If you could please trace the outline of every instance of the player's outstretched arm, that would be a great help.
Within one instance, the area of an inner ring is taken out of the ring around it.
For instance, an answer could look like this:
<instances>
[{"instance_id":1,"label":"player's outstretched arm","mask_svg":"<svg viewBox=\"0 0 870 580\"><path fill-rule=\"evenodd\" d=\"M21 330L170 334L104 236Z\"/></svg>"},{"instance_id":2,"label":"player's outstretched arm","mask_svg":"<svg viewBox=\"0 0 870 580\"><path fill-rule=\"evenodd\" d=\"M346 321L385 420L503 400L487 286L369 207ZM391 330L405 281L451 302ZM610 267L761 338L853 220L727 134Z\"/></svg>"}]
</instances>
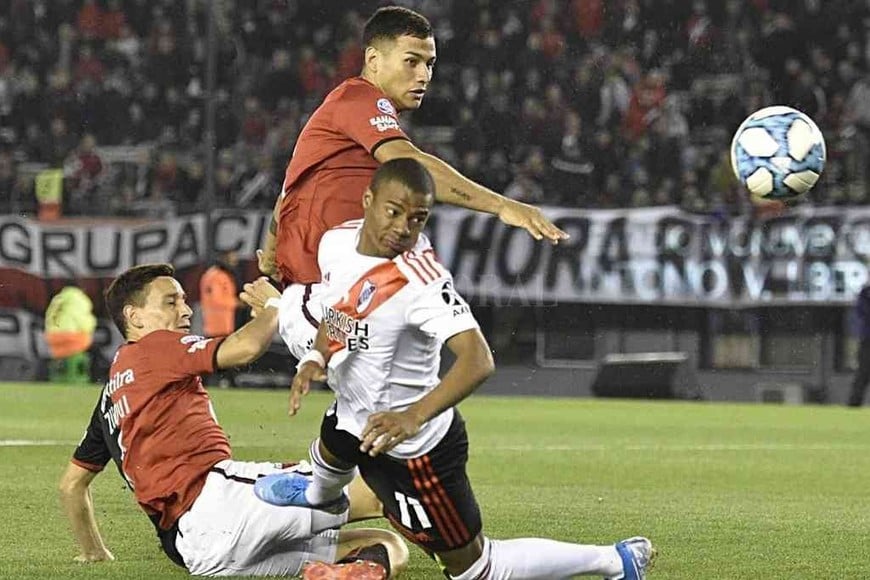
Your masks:
<instances>
[{"instance_id":1,"label":"player's outstretched arm","mask_svg":"<svg viewBox=\"0 0 870 580\"><path fill-rule=\"evenodd\" d=\"M536 207L507 198L467 178L441 159L422 151L405 139L395 139L379 146L373 154L381 164L391 159L406 157L414 158L425 166L431 173L436 185L437 201L496 215L505 223L512 226L525 228L537 241L546 238L555 244L569 235L557 227Z\"/></svg>"},{"instance_id":2,"label":"player's outstretched arm","mask_svg":"<svg viewBox=\"0 0 870 580\"><path fill-rule=\"evenodd\" d=\"M478 328L458 333L446 341L448 348L456 355L456 359L437 387L404 411L375 413L370 416L362 433L361 451L372 456L387 452L403 441L416 434L425 423L437 415L456 405L468 396L494 372L494 364L488 344Z\"/></svg>"},{"instance_id":3,"label":"player's outstretched arm","mask_svg":"<svg viewBox=\"0 0 870 580\"><path fill-rule=\"evenodd\" d=\"M264 276L244 285L239 299L252 308L253 319L236 331L225 338L218 348L216 356L217 368L224 369L237 367L253 362L263 354L271 342L277 329L280 293Z\"/></svg>"},{"instance_id":4,"label":"player's outstretched arm","mask_svg":"<svg viewBox=\"0 0 870 580\"><path fill-rule=\"evenodd\" d=\"M95 517L92 499L89 486L97 474L70 462L60 481L59 486L60 500L80 550L80 554L75 557L76 561L85 563L114 560L114 556L106 547L100 534Z\"/></svg>"}]
</instances>

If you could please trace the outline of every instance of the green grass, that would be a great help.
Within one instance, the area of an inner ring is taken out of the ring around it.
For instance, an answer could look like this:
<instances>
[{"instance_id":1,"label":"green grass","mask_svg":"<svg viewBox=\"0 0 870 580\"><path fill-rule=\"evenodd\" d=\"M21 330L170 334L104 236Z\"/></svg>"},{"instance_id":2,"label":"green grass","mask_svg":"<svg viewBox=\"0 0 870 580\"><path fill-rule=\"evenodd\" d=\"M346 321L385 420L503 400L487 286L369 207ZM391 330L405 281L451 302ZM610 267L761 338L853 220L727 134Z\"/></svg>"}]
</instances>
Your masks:
<instances>
[{"instance_id":1,"label":"green grass","mask_svg":"<svg viewBox=\"0 0 870 580\"><path fill-rule=\"evenodd\" d=\"M651 578L696 580L868 578L866 556L870 551L870 411L845 408L552 399L476 397L462 405L471 437L470 475L483 510L485 529L491 537L543 536L587 543L607 543L639 533L652 537L661 554ZM96 387L62 387L39 384L0 384L0 440L58 440L64 444L32 446L0 446L0 578L172 578L185 576L160 553L149 521L141 514L114 469L97 478L93 492L100 526L117 562L85 566L71 562L77 551L60 512L55 484L84 428L97 395ZM291 420L285 416L285 392L217 390L213 392L217 414L231 439L237 459L290 460L303 457L329 399L324 393L314 393L306 400L302 415ZM413 549L409 579L439 578L430 561Z\"/></svg>"}]
</instances>

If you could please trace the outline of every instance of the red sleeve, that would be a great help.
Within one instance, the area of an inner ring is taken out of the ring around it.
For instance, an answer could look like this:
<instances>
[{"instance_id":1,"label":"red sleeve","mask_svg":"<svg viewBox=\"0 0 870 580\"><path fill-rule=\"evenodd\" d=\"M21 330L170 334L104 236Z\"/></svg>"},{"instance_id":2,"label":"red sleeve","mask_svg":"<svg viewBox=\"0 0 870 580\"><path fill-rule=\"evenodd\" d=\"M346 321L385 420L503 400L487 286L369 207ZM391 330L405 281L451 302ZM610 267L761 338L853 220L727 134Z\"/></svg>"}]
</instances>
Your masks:
<instances>
[{"instance_id":1,"label":"red sleeve","mask_svg":"<svg viewBox=\"0 0 870 580\"><path fill-rule=\"evenodd\" d=\"M348 89L342 97L336 100L333 121L337 128L371 153L383 142L395 139L409 139L399 124L396 110L391 102L382 92L371 86L356 86Z\"/></svg>"},{"instance_id":2,"label":"red sleeve","mask_svg":"<svg viewBox=\"0 0 870 580\"><path fill-rule=\"evenodd\" d=\"M186 377L212 373L216 368L215 356L218 348L223 339L207 338L195 335L185 334L169 331L156 331L147 336L150 367L152 371L170 381L180 380Z\"/></svg>"}]
</instances>

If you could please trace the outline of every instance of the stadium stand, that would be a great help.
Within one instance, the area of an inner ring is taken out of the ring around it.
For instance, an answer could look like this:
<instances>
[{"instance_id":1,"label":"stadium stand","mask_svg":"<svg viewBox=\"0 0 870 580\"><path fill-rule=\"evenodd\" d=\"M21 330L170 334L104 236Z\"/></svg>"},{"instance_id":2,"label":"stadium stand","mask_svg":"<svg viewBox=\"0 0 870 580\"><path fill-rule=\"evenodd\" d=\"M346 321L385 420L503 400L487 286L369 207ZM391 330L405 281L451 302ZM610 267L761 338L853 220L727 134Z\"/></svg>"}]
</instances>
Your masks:
<instances>
[{"instance_id":1,"label":"stadium stand","mask_svg":"<svg viewBox=\"0 0 870 580\"><path fill-rule=\"evenodd\" d=\"M422 109L405 119L416 142L453 163L471 177L520 199L573 207L633 207L676 204L697 212L749 212L723 156L731 133L743 117L764 103L777 102L801 108L817 120L828 139L829 161L822 183L813 191L812 204L866 204L866 158L870 144L866 24L870 11L864 3L832 0L773 0L680 2L673 0L542 0L519 2L404 1L429 16L436 28L440 56L435 81ZM35 213L35 177L44 169L63 168L65 178L64 215L166 216L202 210L204 177L203 122L206 23L205 2L194 0L0 0L0 205L16 213ZM365 17L382 2L322 2L310 0L217 1L218 27L216 206L270 208L297 133L311 110L335 84L360 70L359 32Z\"/></svg>"}]
</instances>

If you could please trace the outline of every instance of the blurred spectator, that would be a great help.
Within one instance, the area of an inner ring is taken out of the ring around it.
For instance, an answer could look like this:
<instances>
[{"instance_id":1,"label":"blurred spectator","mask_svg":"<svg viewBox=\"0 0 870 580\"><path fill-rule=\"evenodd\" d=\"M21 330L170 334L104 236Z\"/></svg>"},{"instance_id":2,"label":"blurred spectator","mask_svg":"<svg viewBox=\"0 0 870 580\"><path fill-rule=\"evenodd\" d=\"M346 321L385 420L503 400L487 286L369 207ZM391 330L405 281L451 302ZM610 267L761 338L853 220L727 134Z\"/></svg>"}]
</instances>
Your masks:
<instances>
[{"instance_id":1,"label":"blurred spectator","mask_svg":"<svg viewBox=\"0 0 870 580\"><path fill-rule=\"evenodd\" d=\"M5 206L11 203L11 195L15 187L17 180L17 176L16 165L10 152L9 151L0 149L0 193L3 204Z\"/></svg>"},{"instance_id":2,"label":"blurred spectator","mask_svg":"<svg viewBox=\"0 0 870 580\"><path fill-rule=\"evenodd\" d=\"M115 40L121 38L122 34L122 30L126 27L126 17L121 4L120 0L108 0L106 9L101 16L101 20L100 37L105 40Z\"/></svg>"},{"instance_id":3,"label":"blurred spectator","mask_svg":"<svg viewBox=\"0 0 870 580\"><path fill-rule=\"evenodd\" d=\"M101 159L96 149L96 140L92 134L85 134L76 148L65 162L64 171L65 180L64 213L70 215L86 215L96 207L101 207L95 196L104 167Z\"/></svg>"},{"instance_id":4,"label":"blurred spectator","mask_svg":"<svg viewBox=\"0 0 870 580\"><path fill-rule=\"evenodd\" d=\"M104 76L104 66L101 60L95 55L91 46L86 44L79 49L78 58L75 65L74 80L77 85L81 84L85 82L90 82L98 85L102 83Z\"/></svg>"},{"instance_id":5,"label":"blurred spectator","mask_svg":"<svg viewBox=\"0 0 870 580\"><path fill-rule=\"evenodd\" d=\"M93 305L87 294L76 286L66 286L52 298L45 312L44 335L52 360L49 366L49 379L54 382L75 383L90 382L90 358L87 352L92 343L97 320L93 313Z\"/></svg>"},{"instance_id":6,"label":"blurred spectator","mask_svg":"<svg viewBox=\"0 0 870 580\"><path fill-rule=\"evenodd\" d=\"M61 117L56 117L51 120L49 133L41 138L38 145L38 158L53 167L61 167L64 161L75 146L75 136L69 133L65 119Z\"/></svg>"},{"instance_id":7,"label":"blurred spectator","mask_svg":"<svg viewBox=\"0 0 870 580\"><path fill-rule=\"evenodd\" d=\"M604 0L571 0L571 9L574 20L574 24L575 30L579 37L585 41L595 40L601 36L604 20Z\"/></svg>"},{"instance_id":8,"label":"blurred spectator","mask_svg":"<svg viewBox=\"0 0 870 580\"><path fill-rule=\"evenodd\" d=\"M77 14L77 27L79 34L83 39L90 40L98 38L101 34L102 20L102 12L96 0L84 0L82 5Z\"/></svg>"},{"instance_id":9,"label":"blurred spectator","mask_svg":"<svg viewBox=\"0 0 870 580\"><path fill-rule=\"evenodd\" d=\"M533 148L515 171L513 180L504 190L504 195L509 198L528 203L540 204L545 202L545 196L541 181L545 171L545 163L543 151L539 148Z\"/></svg>"},{"instance_id":10,"label":"blurred spectator","mask_svg":"<svg viewBox=\"0 0 870 580\"><path fill-rule=\"evenodd\" d=\"M625 118L625 127L629 141L635 141L645 134L648 128L659 114L666 95L663 75L657 71L653 71L642 79L635 87L629 102Z\"/></svg>"},{"instance_id":11,"label":"blurred spectator","mask_svg":"<svg viewBox=\"0 0 870 580\"><path fill-rule=\"evenodd\" d=\"M248 146L253 147L261 146L265 143L269 123L266 112L262 109L259 99L253 96L248 96L244 102L244 115L241 121L241 132L240 136L243 143Z\"/></svg>"},{"instance_id":12,"label":"blurred spectator","mask_svg":"<svg viewBox=\"0 0 870 580\"><path fill-rule=\"evenodd\" d=\"M564 119L558 151L552 157L553 178L551 182L555 191L551 194L559 204L571 206L582 206L589 202L585 198L592 186L591 176L594 169L594 165L591 160L588 140L584 132L581 117L575 111L569 111Z\"/></svg>"},{"instance_id":13,"label":"blurred spectator","mask_svg":"<svg viewBox=\"0 0 870 580\"><path fill-rule=\"evenodd\" d=\"M200 302L202 309L203 332L206 337L217 337L226 336L235 331L235 313L238 306L237 291L237 283L233 271L234 265L226 262L227 256L225 255L205 271L200 279ZM237 259L234 254L230 253L229 258L237 263Z\"/></svg>"},{"instance_id":14,"label":"blurred spectator","mask_svg":"<svg viewBox=\"0 0 870 580\"><path fill-rule=\"evenodd\" d=\"M859 293L855 300L854 311L857 335L859 342L859 347L856 356L857 367L853 379L848 405L854 407L862 406L870 379L870 286L865 286Z\"/></svg>"},{"instance_id":15,"label":"blurred spectator","mask_svg":"<svg viewBox=\"0 0 870 580\"><path fill-rule=\"evenodd\" d=\"M298 91L299 82L295 73L291 67L291 60L290 53L285 49L276 49L272 54L270 67L264 76L256 93L267 110L274 110L281 98L293 98L299 96ZM358 55L359 49L354 45L354 53Z\"/></svg>"}]
</instances>

